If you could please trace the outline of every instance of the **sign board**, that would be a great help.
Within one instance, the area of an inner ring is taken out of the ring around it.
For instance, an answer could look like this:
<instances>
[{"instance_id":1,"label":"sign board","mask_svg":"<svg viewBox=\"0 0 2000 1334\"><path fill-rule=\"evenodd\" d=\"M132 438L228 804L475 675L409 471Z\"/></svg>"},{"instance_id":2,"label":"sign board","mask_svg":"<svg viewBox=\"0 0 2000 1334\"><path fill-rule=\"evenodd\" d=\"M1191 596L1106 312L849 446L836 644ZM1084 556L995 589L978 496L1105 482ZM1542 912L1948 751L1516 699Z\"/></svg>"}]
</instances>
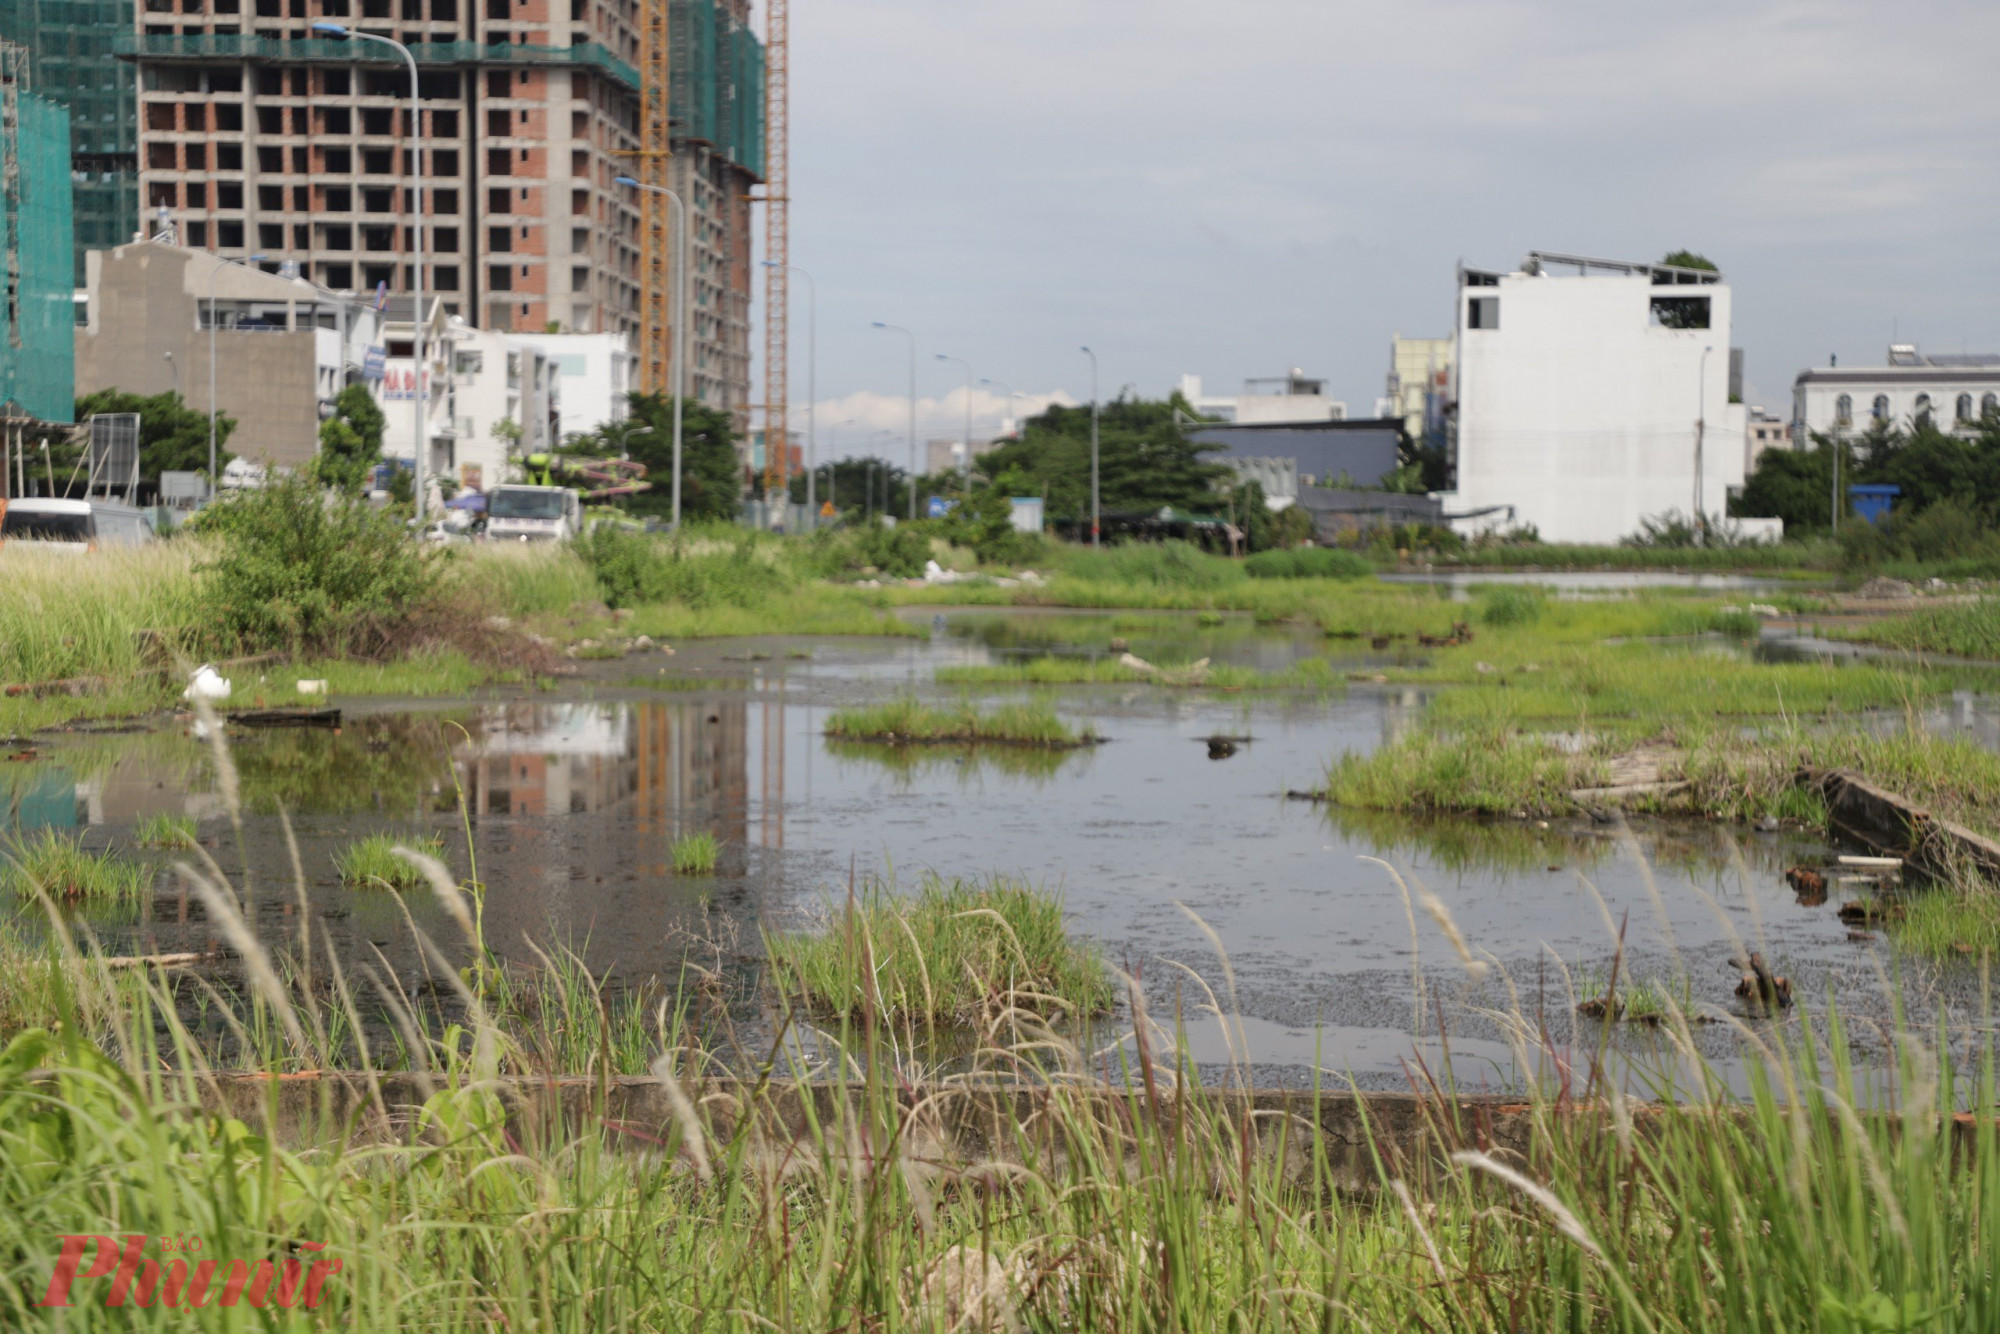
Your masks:
<instances>
[{"instance_id":1,"label":"sign board","mask_svg":"<svg viewBox=\"0 0 2000 1334\"><path fill-rule=\"evenodd\" d=\"M947 516L956 506L956 500L944 497L930 496L927 503L927 517L934 519L941 519Z\"/></svg>"},{"instance_id":2,"label":"sign board","mask_svg":"<svg viewBox=\"0 0 2000 1334\"><path fill-rule=\"evenodd\" d=\"M194 510L207 495L207 483L199 473L191 471L162 471L160 478L160 502L169 508L185 510Z\"/></svg>"},{"instance_id":3,"label":"sign board","mask_svg":"<svg viewBox=\"0 0 2000 1334\"><path fill-rule=\"evenodd\" d=\"M1042 497L1010 498L1012 528L1016 531L1026 533L1042 533L1044 526L1044 501Z\"/></svg>"},{"instance_id":4,"label":"sign board","mask_svg":"<svg viewBox=\"0 0 2000 1334\"><path fill-rule=\"evenodd\" d=\"M130 504L138 486L140 414L92 414L88 419L89 436L86 452L88 467L87 493L124 491Z\"/></svg>"},{"instance_id":5,"label":"sign board","mask_svg":"<svg viewBox=\"0 0 2000 1334\"><path fill-rule=\"evenodd\" d=\"M393 362L385 362L380 398L385 401L411 401L417 397L417 372L413 361L406 357ZM426 374L424 398L428 399L428 378Z\"/></svg>"},{"instance_id":6,"label":"sign board","mask_svg":"<svg viewBox=\"0 0 2000 1334\"><path fill-rule=\"evenodd\" d=\"M370 346L365 349L362 370L363 381L378 382L385 378L386 368L386 348L379 346Z\"/></svg>"}]
</instances>

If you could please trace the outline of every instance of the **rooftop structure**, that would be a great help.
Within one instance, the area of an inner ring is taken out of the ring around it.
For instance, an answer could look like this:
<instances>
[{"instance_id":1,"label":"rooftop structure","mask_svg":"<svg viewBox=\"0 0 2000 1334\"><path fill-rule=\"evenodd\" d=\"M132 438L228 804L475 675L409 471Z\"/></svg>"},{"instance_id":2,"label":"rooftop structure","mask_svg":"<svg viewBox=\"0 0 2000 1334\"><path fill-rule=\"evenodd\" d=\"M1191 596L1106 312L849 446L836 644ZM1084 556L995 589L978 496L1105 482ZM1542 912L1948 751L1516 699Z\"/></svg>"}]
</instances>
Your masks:
<instances>
[{"instance_id":1,"label":"rooftop structure","mask_svg":"<svg viewBox=\"0 0 2000 1334\"><path fill-rule=\"evenodd\" d=\"M1201 376L1183 374L1177 388L1197 414L1232 423L1289 423L1340 420L1346 417L1346 404L1325 395L1325 381L1305 376L1302 370L1294 367L1284 376L1246 379L1242 395L1228 397L1204 395Z\"/></svg>"}]
</instances>

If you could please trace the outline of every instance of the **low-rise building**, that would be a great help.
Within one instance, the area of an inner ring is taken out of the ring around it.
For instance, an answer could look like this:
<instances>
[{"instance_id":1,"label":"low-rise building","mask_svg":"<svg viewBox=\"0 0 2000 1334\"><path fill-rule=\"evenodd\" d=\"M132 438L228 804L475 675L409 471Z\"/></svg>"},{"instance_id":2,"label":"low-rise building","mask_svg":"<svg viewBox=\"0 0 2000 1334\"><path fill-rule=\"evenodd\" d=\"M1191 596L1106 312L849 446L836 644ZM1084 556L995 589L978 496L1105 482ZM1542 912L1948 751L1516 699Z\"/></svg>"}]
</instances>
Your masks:
<instances>
[{"instance_id":1,"label":"low-rise building","mask_svg":"<svg viewBox=\"0 0 2000 1334\"><path fill-rule=\"evenodd\" d=\"M1245 380L1243 394L1230 397L1204 395L1201 376L1183 374L1177 389L1199 415L1221 421L1235 423L1290 423L1341 420L1348 416L1345 403L1325 395L1325 381L1305 376L1302 370L1293 367L1285 376Z\"/></svg>"},{"instance_id":2,"label":"low-rise building","mask_svg":"<svg viewBox=\"0 0 2000 1334\"><path fill-rule=\"evenodd\" d=\"M1923 354L1915 344L1891 344L1884 366L1843 368L1835 363L1803 371L1795 378L1792 423L1794 441L1800 448L1809 445L1812 434L1855 435L1878 425L1905 430L1925 421L1941 430L1970 433L1987 417L2000 412L2000 354Z\"/></svg>"},{"instance_id":3,"label":"low-rise building","mask_svg":"<svg viewBox=\"0 0 2000 1334\"><path fill-rule=\"evenodd\" d=\"M1732 292L1719 271L1534 252L1513 272L1459 268L1453 376L1452 489L1439 497L1462 529L1531 525L1548 541L1610 544L1639 530L1642 520L1672 511L1721 516L1730 490L1744 481L1744 408L1728 403Z\"/></svg>"},{"instance_id":4,"label":"low-rise building","mask_svg":"<svg viewBox=\"0 0 2000 1334\"><path fill-rule=\"evenodd\" d=\"M557 378L550 358L517 336L476 329L457 316L448 316L435 298L426 300L424 402L426 427L430 442L426 473L434 480L449 479L461 488L483 491L509 478L520 457L557 448ZM385 413L384 456L406 464L413 463L418 379L412 359L412 328L408 298L390 298L385 309L387 360L380 401Z\"/></svg>"},{"instance_id":5,"label":"low-rise building","mask_svg":"<svg viewBox=\"0 0 2000 1334\"><path fill-rule=\"evenodd\" d=\"M559 384L559 410L558 439L565 441L627 418L629 414L629 395L635 386L637 359L626 333L597 334L517 334L512 337L548 358Z\"/></svg>"},{"instance_id":6,"label":"low-rise building","mask_svg":"<svg viewBox=\"0 0 2000 1334\"><path fill-rule=\"evenodd\" d=\"M73 333L77 395L114 389L148 396L173 391L198 412L211 410L209 346L214 346L214 406L238 423L226 446L230 452L261 464L299 467L316 454L323 411L343 387L377 375L380 315L376 310L304 281L158 241L141 241L86 255L86 286L77 305Z\"/></svg>"},{"instance_id":7,"label":"low-rise building","mask_svg":"<svg viewBox=\"0 0 2000 1334\"><path fill-rule=\"evenodd\" d=\"M1778 416L1768 413L1760 406L1752 406L1747 415L1744 458L1746 475L1755 469L1759 455L1768 449L1790 447L1791 433L1788 423Z\"/></svg>"}]
</instances>

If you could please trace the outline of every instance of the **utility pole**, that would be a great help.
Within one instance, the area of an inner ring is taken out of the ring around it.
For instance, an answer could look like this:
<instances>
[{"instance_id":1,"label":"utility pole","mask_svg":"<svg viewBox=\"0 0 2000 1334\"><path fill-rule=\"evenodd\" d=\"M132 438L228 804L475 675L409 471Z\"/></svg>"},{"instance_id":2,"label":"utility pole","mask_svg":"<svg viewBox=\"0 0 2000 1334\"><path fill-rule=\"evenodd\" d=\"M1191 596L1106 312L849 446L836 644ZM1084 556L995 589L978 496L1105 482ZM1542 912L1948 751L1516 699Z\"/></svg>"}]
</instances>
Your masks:
<instances>
[{"instance_id":1,"label":"utility pole","mask_svg":"<svg viewBox=\"0 0 2000 1334\"><path fill-rule=\"evenodd\" d=\"M1090 347L1086 346L1081 349L1090 359L1092 367L1091 418L1091 543L1094 549L1101 546L1100 470L1099 457L1098 357Z\"/></svg>"}]
</instances>

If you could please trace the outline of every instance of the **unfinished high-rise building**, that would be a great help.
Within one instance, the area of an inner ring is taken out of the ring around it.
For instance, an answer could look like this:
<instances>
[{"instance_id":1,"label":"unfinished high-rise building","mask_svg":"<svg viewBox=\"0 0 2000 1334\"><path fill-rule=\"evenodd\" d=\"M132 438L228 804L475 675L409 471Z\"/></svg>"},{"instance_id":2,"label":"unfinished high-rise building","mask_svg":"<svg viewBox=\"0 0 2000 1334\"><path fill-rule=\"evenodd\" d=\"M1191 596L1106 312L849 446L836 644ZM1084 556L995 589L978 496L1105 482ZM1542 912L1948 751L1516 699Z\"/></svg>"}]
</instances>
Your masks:
<instances>
[{"instance_id":1,"label":"unfinished high-rise building","mask_svg":"<svg viewBox=\"0 0 2000 1334\"><path fill-rule=\"evenodd\" d=\"M149 214L165 209L181 243L273 267L292 260L309 279L340 290L407 292L415 273L407 73L397 54L380 44L316 35L311 25L324 21L404 42L419 63L426 287L469 324L496 331L639 332L641 308L640 202L613 181L637 167L642 134L638 36L646 4L687 10L689 99L674 89L674 170L694 214L695 257L690 270L689 392L733 409L748 399L749 193L761 147L760 52L738 0L372 0L138 0L136 27L118 47L138 67L140 200Z\"/></svg>"},{"instance_id":2,"label":"unfinished high-rise building","mask_svg":"<svg viewBox=\"0 0 2000 1334\"><path fill-rule=\"evenodd\" d=\"M634 331L637 317L637 212L614 180L637 135L634 0L357 0L138 0L137 29L119 46L138 66L140 181L144 207L171 219L183 244L275 265L292 260L306 277L336 289L408 291L414 278L415 238L409 131L410 79L396 52L379 44L312 35L313 22L332 22L403 41L419 63L426 287L469 323L496 330Z\"/></svg>"}]
</instances>

